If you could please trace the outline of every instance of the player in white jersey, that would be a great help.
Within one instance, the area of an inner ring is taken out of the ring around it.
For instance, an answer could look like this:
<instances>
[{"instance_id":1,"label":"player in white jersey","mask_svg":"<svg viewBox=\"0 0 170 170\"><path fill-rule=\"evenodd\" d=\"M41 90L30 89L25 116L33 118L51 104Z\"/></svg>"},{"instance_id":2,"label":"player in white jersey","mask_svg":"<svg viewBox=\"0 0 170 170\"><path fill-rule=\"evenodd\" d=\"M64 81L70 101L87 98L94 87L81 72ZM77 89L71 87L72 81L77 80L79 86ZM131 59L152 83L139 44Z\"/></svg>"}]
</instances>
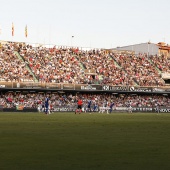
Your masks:
<instances>
[{"instance_id":1,"label":"player in white jersey","mask_svg":"<svg viewBox=\"0 0 170 170\"><path fill-rule=\"evenodd\" d=\"M105 99L102 105L102 106L99 107L99 113L102 113L107 112L107 114L109 109L108 108L108 101Z\"/></svg>"},{"instance_id":2,"label":"player in white jersey","mask_svg":"<svg viewBox=\"0 0 170 170\"><path fill-rule=\"evenodd\" d=\"M132 106L130 104L128 107L128 112L131 113L132 113Z\"/></svg>"}]
</instances>

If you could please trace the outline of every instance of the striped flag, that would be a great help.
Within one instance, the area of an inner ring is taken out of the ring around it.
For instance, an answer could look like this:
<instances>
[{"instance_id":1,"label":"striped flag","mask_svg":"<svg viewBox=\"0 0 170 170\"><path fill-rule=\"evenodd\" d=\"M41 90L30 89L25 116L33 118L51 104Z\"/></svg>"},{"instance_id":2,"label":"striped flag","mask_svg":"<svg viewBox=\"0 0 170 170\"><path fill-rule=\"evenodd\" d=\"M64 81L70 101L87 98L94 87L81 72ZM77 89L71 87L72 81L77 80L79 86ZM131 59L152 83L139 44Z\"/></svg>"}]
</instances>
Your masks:
<instances>
[{"instance_id":1,"label":"striped flag","mask_svg":"<svg viewBox=\"0 0 170 170\"><path fill-rule=\"evenodd\" d=\"M12 36L14 36L14 24L12 22Z\"/></svg>"},{"instance_id":2,"label":"striped flag","mask_svg":"<svg viewBox=\"0 0 170 170\"><path fill-rule=\"evenodd\" d=\"M29 36L28 35L27 30L27 24L25 27L25 37Z\"/></svg>"}]
</instances>

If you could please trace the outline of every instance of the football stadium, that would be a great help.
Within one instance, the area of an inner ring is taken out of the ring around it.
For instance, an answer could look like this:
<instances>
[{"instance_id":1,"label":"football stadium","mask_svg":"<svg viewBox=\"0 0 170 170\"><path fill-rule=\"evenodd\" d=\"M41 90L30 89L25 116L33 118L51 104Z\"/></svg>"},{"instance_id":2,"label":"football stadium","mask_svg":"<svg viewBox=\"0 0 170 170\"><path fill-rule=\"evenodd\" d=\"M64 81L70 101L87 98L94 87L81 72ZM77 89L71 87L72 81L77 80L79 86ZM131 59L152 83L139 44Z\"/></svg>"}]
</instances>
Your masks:
<instances>
[{"instance_id":1,"label":"football stadium","mask_svg":"<svg viewBox=\"0 0 170 170\"><path fill-rule=\"evenodd\" d=\"M55 3L51 1L38 3L38 0L24 4L18 0L14 9L6 4L1 5L5 8L0 10L0 33L0 152L0 170L170 170L170 164L170 49L170 45L160 38L154 31L157 27L158 20L163 26L164 22L162 13L156 14L159 8L155 4L149 9L150 0L144 6L148 14L146 18L145 10L138 14L139 6L131 0L126 5L119 2L114 3L110 1L104 2L94 1L86 4L76 0L72 3L65 1ZM115 41L117 45L103 48L89 47L83 47L78 36L70 33L73 28L78 31L83 43L87 40L98 45L99 41L96 37L100 37L100 42L103 46L111 41ZM54 36L55 31L59 33L58 37L65 40L64 35L69 34L69 42L64 45L49 42L58 38ZM33 20L36 20L37 27L48 28L52 30L43 33L35 27ZM146 28L149 33L145 35L150 39L144 42L142 38ZM160 11L167 12L167 5L164 1ZM151 42L150 37L158 36L159 41ZM34 41L38 36L45 40L38 42ZM110 32L114 32L115 27L115 37L109 36ZM157 10L153 16L148 12ZM123 46L118 46L118 38ZM169 27L164 25L167 30L169 35ZM49 40L45 42L46 33ZM23 26L23 21L29 23ZM86 31L90 32L88 37ZM31 40L30 36L36 38ZM140 40L134 42L135 38ZM167 35L166 31L162 34ZM23 32L20 32L22 26Z\"/></svg>"},{"instance_id":2,"label":"football stadium","mask_svg":"<svg viewBox=\"0 0 170 170\"><path fill-rule=\"evenodd\" d=\"M85 51L78 48L72 48L58 47L49 48L41 46L35 47L29 44L14 42L6 42L2 41L0 51L0 63L1 77L0 87L1 91L0 102L0 111L1 152L1 169L123 169L169 169L170 165L168 161L170 157L169 151L170 107L168 76L169 62L168 57L163 54L160 47L159 55L148 56L146 53L137 55L132 51L123 51L96 49ZM81 107L77 111L79 99Z\"/></svg>"}]
</instances>

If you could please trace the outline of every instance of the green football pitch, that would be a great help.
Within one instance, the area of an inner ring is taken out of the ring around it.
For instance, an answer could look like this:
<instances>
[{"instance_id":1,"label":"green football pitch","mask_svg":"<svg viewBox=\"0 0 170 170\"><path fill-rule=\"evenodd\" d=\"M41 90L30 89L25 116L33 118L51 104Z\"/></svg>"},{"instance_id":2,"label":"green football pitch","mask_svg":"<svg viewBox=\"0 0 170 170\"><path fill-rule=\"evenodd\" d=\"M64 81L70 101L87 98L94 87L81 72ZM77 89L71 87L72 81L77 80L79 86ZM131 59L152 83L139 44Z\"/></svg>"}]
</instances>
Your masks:
<instances>
[{"instance_id":1,"label":"green football pitch","mask_svg":"<svg viewBox=\"0 0 170 170\"><path fill-rule=\"evenodd\" d=\"M136 113L130 114L126 113L102 114L97 113L91 114L86 114L84 113L75 115L74 113L54 113L50 115L46 115L42 113L8 113L0 112L0 169L3 170L170 170L170 114L142 113Z\"/></svg>"}]
</instances>

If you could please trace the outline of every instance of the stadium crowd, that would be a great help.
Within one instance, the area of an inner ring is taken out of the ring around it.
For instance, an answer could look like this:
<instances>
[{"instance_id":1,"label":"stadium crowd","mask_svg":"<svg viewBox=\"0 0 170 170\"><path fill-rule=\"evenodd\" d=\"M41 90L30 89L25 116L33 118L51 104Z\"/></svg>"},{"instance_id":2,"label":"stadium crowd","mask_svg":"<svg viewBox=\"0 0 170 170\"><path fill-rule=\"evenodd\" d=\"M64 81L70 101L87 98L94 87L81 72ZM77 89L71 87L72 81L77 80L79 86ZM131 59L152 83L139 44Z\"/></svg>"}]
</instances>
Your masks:
<instances>
[{"instance_id":1,"label":"stadium crowd","mask_svg":"<svg viewBox=\"0 0 170 170\"><path fill-rule=\"evenodd\" d=\"M33 80L31 75L26 67L26 65L24 61L19 59L16 52L15 51L15 43L10 43L3 45L0 49L0 81L16 81L18 82L26 80Z\"/></svg>"},{"instance_id":2,"label":"stadium crowd","mask_svg":"<svg viewBox=\"0 0 170 170\"><path fill-rule=\"evenodd\" d=\"M68 48L64 47L56 48L55 46L52 48L42 47L44 46L34 47L28 44L11 42L1 45L0 52L0 72L1 70L0 79L2 81L35 81L51 83L62 83L85 84L97 84L120 85L128 85L151 86L164 86L165 84L164 80L161 77L161 72L168 72L170 64L169 60L164 56L151 56L149 57L145 54L133 55L135 54L124 54L116 53L111 51L99 49L95 50L80 50L77 48ZM91 69L95 70L95 75L86 74L85 69Z\"/></svg>"},{"instance_id":3,"label":"stadium crowd","mask_svg":"<svg viewBox=\"0 0 170 170\"><path fill-rule=\"evenodd\" d=\"M87 78L83 73L83 69L82 69L80 64L77 59L76 54L75 56L73 50L69 49L65 49L59 48L61 49L52 48L52 49L40 47L36 48L31 48L33 47L28 45L21 48L20 49L20 54L31 69L37 78L39 82L44 82L51 83L49 82L58 83L69 83L80 84L87 83L85 82Z\"/></svg>"},{"instance_id":4,"label":"stadium crowd","mask_svg":"<svg viewBox=\"0 0 170 170\"><path fill-rule=\"evenodd\" d=\"M165 84L163 79L162 79L160 74L156 68L156 65L157 63L152 62L151 58L152 59L158 58L156 56L152 56L152 58L148 57L144 54L134 55L116 55L118 54L114 55L113 56L117 62L126 72L129 75L141 86L162 86Z\"/></svg>"},{"instance_id":5,"label":"stadium crowd","mask_svg":"<svg viewBox=\"0 0 170 170\"><path fill-rule=\"evenodd\" d=\"M170 107L170 99L168 96L162 95L150 95L142 94L144 95L132 94L83 94L77 93L79 94L68 93L64 94L56 93L49 93L48 95L51 102L51 105L54 107L62 106L67 107L76 107L77 103L77 101L80 97L83 101L83 107L86 108L90 99L91 101L91 108L95 108L94 107L98 108L103 106L103 104L107 104L109 106L111 102L114 102L115 107L126 107L130 104L133 107L150 107L163 106ZM47 94L45 93L30 93L24 94L26 93L12 92L7 92L0 95L0 105L1 105L5 108L13 108L17 106L18 105L22 105L27 108L36 108L41 105L42 105L44 101Z\"/></svg>"}]
</instances>

